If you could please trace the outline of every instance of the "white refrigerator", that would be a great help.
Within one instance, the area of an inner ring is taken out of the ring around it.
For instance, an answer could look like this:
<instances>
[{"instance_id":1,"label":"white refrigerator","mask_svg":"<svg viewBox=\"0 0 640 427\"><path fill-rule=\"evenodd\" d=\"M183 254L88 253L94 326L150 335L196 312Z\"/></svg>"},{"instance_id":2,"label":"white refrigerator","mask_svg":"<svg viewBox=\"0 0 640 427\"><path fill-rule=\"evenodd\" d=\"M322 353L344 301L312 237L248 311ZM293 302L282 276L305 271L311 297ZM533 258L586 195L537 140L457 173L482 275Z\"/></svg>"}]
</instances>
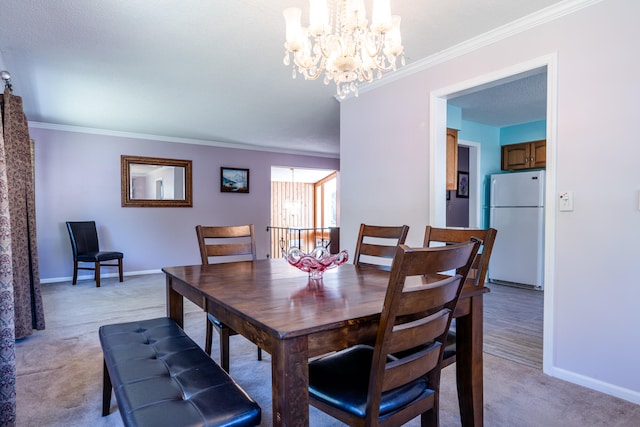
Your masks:
<instances>
[{"instance_id":1,"label":"white refrigerator","mask_svg":"<svg viewBox=\"0 0 640 427\"><path fill-rule=\"evenodd\" d=\"M545 170L535 171L517 172L491 175L490 200L490 226L498 230L490 261L488 275L490 282L523 285L542 290L544 286L544 214Z\"/></svg>"}]
</instances>

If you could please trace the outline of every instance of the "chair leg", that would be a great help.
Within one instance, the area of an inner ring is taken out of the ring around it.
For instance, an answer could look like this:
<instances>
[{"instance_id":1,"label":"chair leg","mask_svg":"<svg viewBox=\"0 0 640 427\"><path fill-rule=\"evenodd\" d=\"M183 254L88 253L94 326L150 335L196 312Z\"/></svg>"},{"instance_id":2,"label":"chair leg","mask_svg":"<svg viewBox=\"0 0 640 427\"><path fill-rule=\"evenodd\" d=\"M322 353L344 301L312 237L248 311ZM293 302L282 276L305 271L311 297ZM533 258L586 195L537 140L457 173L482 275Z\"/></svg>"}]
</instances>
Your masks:
<instances>
[{"instance_id":1,"label":"chair leg","mask_svg":"<svg viewBox=\"0 0 640 427\"><path fill-rule=\"evenodd\" d=\"M212 342L213 326L207 315L206 322L205 343L205 350L206 354L210 356L211 354L212 346Z\"/></svg>"},{"instance_id":2,"label":"chair leg","mask_svg":"<svg viewBox=\"0 0 640 427\"><path fill-rule=\"evenodd\" d=\"M230 334L229 328L224 328L219 331L220 335L220 353L221 367L227 372L229 372L229 340ZM211 356L213 327L212 322L207 318L205 337L205 352ZM257 350L257 355L258 361L262 361L262 350L258 345Z\"/></svg>"},{"instance_id":3,"label":"chair leg","mask_svg":"<svg viewBox=\"0 0 640 427\"><path fill-rule=\"evenodd\" d=\"M434 390L433 397L433 405L431 409L421 414L421 427L439 427L439 407L440 387L441 371L439 367L438 369L433 369L427 376L427 383L434 386L431 388Z\"/></svg>"},{"instance_id":4,"label":"chair leg","mask_svg":"<svg viewBox=\"0 0 640 427\"><path fill-rule=\"evenodd\" d=\"M109 415L110 409L111 398L112 390L112 384L108 370L106 364L103 359L103 393L102 412L102 416L106 416Z\"/></svg>"},{"instance_id":5,"label":"chair leg","mask_svg":"<svg viewBox=\"0 0 640 427\"><path fill-rule=\"evenodd\" d=\"M224 327L219 330L220 338L220 352L221 366L228 374L229 370L229 344L230 330L228 327Z\"/></svg>"},{"instance_id":6,"label":"chair leg","mask_svg":"<svg viewBox=\"0 0 640 427\"><path fill-rule=\"evenodd\" d=\"M96 287L100 287L100 262L96 262L95 265L95 271L94 278L96 282Z\"/></svg>"},{"instance_id":7,"label":"chair leg","mask_svg":"<svg viewBox=\"0 0 640 427\"><path fill-rule=\"evenodd\" d=\"M421 415L421 427L437 427L439 424L438 409L434 407L429 410Z\"/></svg>"},{"instance_id":8,"label":"chair leg","mask_svg":"<svg viewBox=\"0 0 640 427\"><path fill-rule=\"evenodd\" d=\"M77 281L78 269L78 261L74 261L74 268L72 284L75 285L76 285Z\"/></svg>"},{"instance_id":9,"label":"chair leg","mask_svg":"<svg viewBox=\"0 0 640 427\"><path fill-rule=\"evenodd\" d=\"M121 257L120 259L118 259L119 277L119 281L122 282L123 282L123 262Z\"/></svg>"}]
</instances>

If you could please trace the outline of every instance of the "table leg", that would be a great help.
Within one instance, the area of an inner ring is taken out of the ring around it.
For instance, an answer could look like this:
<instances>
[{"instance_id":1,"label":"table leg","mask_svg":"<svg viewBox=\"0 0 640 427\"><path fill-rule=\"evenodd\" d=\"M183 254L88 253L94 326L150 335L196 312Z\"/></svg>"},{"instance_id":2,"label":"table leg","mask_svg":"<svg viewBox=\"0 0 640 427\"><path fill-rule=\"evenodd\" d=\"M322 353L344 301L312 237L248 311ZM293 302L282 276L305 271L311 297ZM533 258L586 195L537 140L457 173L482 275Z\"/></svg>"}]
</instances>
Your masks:
<instances>
[{"instance_id":1,"label":"table leg","mask_svg":"<svg viewBox=\"0 0 640 427\"><path fill-rule=\"evenodd\" d=\"M306 336L293 339L278 340L272 351L272 386L273 426L309 426L308 369L308 350Z\"/></svg>"},{"instance_id":2,"label":"table leg","mask_svg":"<svg viewBox=\"0 0 640 427\"><path fill-rule=\"evenodd\" d=\"M471 297L469 314L456 318L456 366L457 384L461 421L462 427L483 427L483 295L478 295Z\"/></svg>"},{"instance_id":3,"label":"table leg","mask_svg":"<svg viewBox=\"0 0 640 427\"><path fill-rule=\"evenodd\" d=\"M183 296L179 293L174 290L172 284L172 278L167 275L166 280L166 294L167 316L175 321L180 327L184 327L184 319Z\"/></svg>"}]
</instances>

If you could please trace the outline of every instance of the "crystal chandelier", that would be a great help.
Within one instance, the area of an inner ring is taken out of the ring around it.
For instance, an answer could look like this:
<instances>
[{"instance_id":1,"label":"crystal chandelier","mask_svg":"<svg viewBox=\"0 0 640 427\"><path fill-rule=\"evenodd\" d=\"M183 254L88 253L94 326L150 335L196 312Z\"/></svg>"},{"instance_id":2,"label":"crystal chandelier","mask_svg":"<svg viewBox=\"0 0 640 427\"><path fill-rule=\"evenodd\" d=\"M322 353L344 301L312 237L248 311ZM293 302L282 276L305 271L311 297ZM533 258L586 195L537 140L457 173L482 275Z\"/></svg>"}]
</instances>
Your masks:
<instances>
[{"instance_id":1,"label":"crystal chandelier","mask_svg":"<svg viewBox=\"0 0 640 427\"><path fill-rule=\"evenodd\" d=\"M286 35L284 64L289 66L293 57L293 79L299 72L307 80L315 80L324 72L324 83L328 84L332 79L337 87L337 96L343 100L350 92L357 96L359 82L371 82L375 74L379 79L383 72L395 70L397 57L401 56L401 65L405 63L399 27L401 18L390 13L390 0L374 0L370 27L368 23L363 0L310 0L310 11L309 26L305 28L301 26L301 10L297 8L286 8L283 13L286 21ZM335 13L329 14L329 3Z\"/></svg>"}]
</instances>

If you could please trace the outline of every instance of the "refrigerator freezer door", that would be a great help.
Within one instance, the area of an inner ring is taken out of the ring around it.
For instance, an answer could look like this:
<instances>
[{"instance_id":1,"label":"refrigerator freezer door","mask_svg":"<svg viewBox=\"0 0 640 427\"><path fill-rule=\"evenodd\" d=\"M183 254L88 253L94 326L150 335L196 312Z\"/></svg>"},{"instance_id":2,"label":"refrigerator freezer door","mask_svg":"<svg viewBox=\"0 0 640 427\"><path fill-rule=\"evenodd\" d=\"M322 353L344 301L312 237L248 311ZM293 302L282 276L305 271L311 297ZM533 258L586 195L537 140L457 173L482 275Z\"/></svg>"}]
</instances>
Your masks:
<instances>
[{"instance_id":1,"label":"refrigerator freezer door","mask_svg":"<svg viewBox=\"0 0 640 427\"><path fill-rule=\"evenodd\" d=\"M543 231L544 217L544 208L537 208L523 207L521 208L491 208L490 213L491 222L490 226L498 230L492 253L488 274L490 280L507 282L528 285L543 289L543 261L544 235Z\"/></svg>"},{"instance_id":2,"label":"refrigerator freezer door","mask_svg":"<svg viewBox=\"0 0 640 427\"><path fill-rule=\"evenodd\" d=\"M545 175L544 171L529 171L522 172L491 175L490 207L531 206L544 206Z\"/></svg>"}]
</instances>

